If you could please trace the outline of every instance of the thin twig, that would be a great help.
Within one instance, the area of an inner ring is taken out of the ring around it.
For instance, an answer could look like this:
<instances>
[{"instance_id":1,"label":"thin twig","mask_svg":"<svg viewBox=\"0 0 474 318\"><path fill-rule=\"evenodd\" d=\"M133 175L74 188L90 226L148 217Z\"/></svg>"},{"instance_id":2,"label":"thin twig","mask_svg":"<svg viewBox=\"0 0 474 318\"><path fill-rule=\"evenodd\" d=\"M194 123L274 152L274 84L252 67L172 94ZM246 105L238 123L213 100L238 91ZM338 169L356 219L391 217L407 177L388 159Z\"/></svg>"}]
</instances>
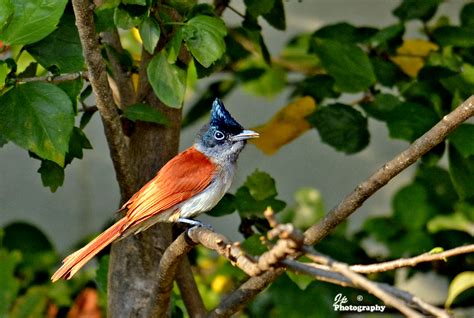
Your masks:
<instances>
[{"instance_id":1,"label":"thin twig","mask_svg":"<svg viewBox=\"0 0 474 318\"><path fill-rule=\"evenodd\" d=\"M81 78L88 80L88 72L77 72L75 73L70 73L58 75L57 76L53 75L38 76L36 77L17 78L16 81L18 83L24 83L40 81L49 82L55 84L68 81L72 81Z\"/></svg>"},{"instance_id":2,"label":"thin twig","mask_svg":"<svg viewBox=\"0 0 474 318\"><path fill-rule=\"evenodd\" d=\"M420 263L434 261L445 260L450 257L463 254L472 253L474 252L474 244L458 247L443 252L437 253L433 253L429 252L410 258L403 258L391 261L376 264L362 265L354 265L350 266L350 269L355 272L367 274L368 273L384 272L404 267L412 267Z\"/></svg>"},{"instance_id":3,"label":"thin twig","mask_svg":"<svg viewBox=\"0 0 474 318\"><path fill-rule=\"evenodd\" d=\"M348 278L336 272L330 270L314 267L314 264L310 263L303 263L292 260L286 260L283 262L287 268L298 273L309 275L319 280L346 287L361 288L356 285ZM410 306L417 308L421 311L425 312L437 317L448 317L445 311L420 300L419 298L407 292L390 285L383 283L372 282L379 288L394 297L401 299Z\"/></svg>"},{"instance_id":4,"label":"thin twig","mask_svg":"<svg viewBox=\"0 0 474 318\"><path fill-rule=\"evenodd\" d=\"M134 184L134 177L128 164L126 154L128 146L127 139L123 133L120 119L107 78L106 67L101 55L99 43L95 28L92 8L89 1L85 0L73 0L72 2L78 30L85 59L89 72L89 79L94 92L96 96L97 105L104 125L104 128L116 174L119 181L122 198L128 198L133 194Z\"/></svg>"}]
</instances>

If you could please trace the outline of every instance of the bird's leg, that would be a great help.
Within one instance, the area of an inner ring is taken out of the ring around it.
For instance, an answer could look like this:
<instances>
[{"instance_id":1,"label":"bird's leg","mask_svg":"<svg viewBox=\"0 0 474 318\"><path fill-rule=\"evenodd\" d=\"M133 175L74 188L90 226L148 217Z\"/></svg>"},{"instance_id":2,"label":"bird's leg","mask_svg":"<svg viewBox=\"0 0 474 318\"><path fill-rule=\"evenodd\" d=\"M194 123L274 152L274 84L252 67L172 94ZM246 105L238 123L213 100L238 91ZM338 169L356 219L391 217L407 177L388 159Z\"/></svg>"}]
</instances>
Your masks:
<instances>
[{"instance_id":1,"label":"bird's leg","mask_svg":"<svg viewBox=\"0 0 474 318\"><path fill-rule=\"evenodd\" d=\"M184 218L178 218L177 222L192 225L190 226L195 226L209 228L207 229L213 230L212 226L208 224L203 223L200 221L192 219Z\"/></svg>"}]
</instances>

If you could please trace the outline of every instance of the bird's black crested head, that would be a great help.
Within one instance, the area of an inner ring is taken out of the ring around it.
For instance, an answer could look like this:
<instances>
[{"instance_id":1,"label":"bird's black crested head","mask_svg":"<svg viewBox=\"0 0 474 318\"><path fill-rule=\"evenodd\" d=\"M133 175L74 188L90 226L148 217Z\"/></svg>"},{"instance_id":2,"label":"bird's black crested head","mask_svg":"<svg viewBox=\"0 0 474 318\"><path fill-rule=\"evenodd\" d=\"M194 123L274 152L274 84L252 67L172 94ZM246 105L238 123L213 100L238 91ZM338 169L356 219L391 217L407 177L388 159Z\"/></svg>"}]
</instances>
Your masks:
<instances>
[{"instance_id":1,"label":"bird's black crested head","mask_svg":"<svg viewBox=\"0 0 474 318\"><path fill-rule=\"evenodd\" d=\"M226 109L224 105L220 99L216 98L212 105L211 113L211 117L209 125L212 127L221 131L224 133L232 135L236 135L242 132L244 129L231 115Z\"/></svg>"}]
</instances>

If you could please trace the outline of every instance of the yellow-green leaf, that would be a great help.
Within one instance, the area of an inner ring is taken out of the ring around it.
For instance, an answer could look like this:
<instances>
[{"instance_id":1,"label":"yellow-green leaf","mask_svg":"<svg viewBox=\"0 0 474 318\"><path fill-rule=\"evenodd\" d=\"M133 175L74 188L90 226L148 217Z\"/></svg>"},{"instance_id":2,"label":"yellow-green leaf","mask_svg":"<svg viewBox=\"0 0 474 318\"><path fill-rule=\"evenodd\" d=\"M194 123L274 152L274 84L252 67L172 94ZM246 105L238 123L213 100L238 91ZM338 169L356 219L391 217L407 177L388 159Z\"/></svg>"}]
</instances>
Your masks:
<instances>
[{"instance_id":1,"label":"yellow-green leaf","mask_svg":"<svg viewBox=\"0 0 474 318\"><path fill-rule=\"evenodd\" d=\"M404 41L402 45L397 50L397 54L390 58L392 62L399 66L402 71L406 74L411 77L416 77L418 73L425 63L425 59L431 51L435 51L438 50L438 46L432 42L420 39L409 39Z\"/></svg>"},{"instance_id":2,"label":"yellow-green leaf","mask_svg":"<svg viewBox=\"0 0 474 318\"><path fill-rule=\"evenodd\" d=\"M467 271L457 275L452 281L449 287L448 291L448 295L447 299L445 303L445 307L450 307L453 302L456 298L458 296L465 291L469 289L474 287L474 271Z\"/></svg>"},{"instance_id":3,"label":"yellow-green leaf","mask_svg":"<svg viewBox=\"0 0 474 318\"><path fill-rule=\"evenodd\" d=\"M279 111L264 125L255 128L253 129L260 133L260 138L251 140L261 151L268 155L274 154L277 151L283 146L289 143L311 128L310 124L306 121L305 117L314 112L316 108L316 103L312 97L305 96L287 105Z\"/></svg>"}]
</instances>

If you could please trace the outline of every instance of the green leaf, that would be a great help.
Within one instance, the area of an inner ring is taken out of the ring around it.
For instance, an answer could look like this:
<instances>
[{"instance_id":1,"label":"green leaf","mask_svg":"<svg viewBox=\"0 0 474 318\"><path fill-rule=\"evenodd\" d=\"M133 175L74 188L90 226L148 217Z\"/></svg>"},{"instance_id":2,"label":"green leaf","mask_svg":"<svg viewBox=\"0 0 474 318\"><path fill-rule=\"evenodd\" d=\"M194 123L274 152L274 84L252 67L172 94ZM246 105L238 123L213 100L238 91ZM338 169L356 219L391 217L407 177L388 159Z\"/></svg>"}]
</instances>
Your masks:
<instances>
[{"instance_id":1,"label":"green leaf","mask_svg":"<svg viewBox=\"0 0 474 318\"><path fill-rule=\"evenodd\" d=\"M466 3L462 9L460 15L461 25L465 27L474 27L474 3L470 2L472 3Z\"/></svg>"},{"instance_id":2,"label":"green leaf","mask_svg":"<svg viewBox=\"0 0 474 318\"><path fill-rule=\"evenodd\" d=\"M99 265L96 272L96 276L95 280L98 288L99 294L99 300L104 308L106 308L107 298L107 292L108 276L109 262L110 258L109 255L104 255L106 256L101 257L99 261Z\"/></svg>"},{"instance_id":3,"label":"green leaf","mask_svg":"<svg viewBox=\"0 0 474 318\"><path fill-rule=\"evenodd\" d=\"M266 208L270 206L274 212L278 212L282 210L286 205L286 203L280 200L274 198L270 198L260 201L256 200L250 193L249 189L243 185L236 191L235 196L235 203L241 217L245 217L254 216L262 217L264 212Z\"/></svg>"},{"instance_id":4,"label":"green leaf","mask_svg":"<svg viewBox=\"0 0 474 318\"><path fill-rule=\"evenodd\" d=\"M7 25L12 16L14 12L14 8L10 0L0 0L0 32L6 24Z\"/></svg>"},{"instance_id":5,"label":"green leaf","mask_svg":"<svg viewBox=\"0 0 474 318\"><path fill-rule=\"evenodd\" d=\"M251 79L243 82L243 88L247 91L259 96L271 97L281 92L286 86L287 82L286 83L287 74L285 70L281 67L275 64L270 67L266 68L263 74L254 79Z\"/></svg>"},{"instance_id":6,"label":"green leaf","mask_svg":"<svg viewBox=\"0 0 474 318\"><path fill-rule=\"evenodd\" d=\"M436 233L440 231L451 230L462 231L467 233L472 236L474 236L474 223L469 220L466 216L459 212L448 215L440 215L436 216L430 220L427 225L427 228L430 233Z\"/></svg>"},{"instance_id":7,"label":"green leaf","mask_svg":"<svg viewBox=\"0 0 474 318\"><path fill-rule=\"evenodd\" d=\"M81 128L75 127L74 128L70 138L69 147L66 157L65 163L67 164L71 163L74 158L83 159L83 149L92 149L90 142L84 133Z\"/></svg>"},{"instance_id":8,"label":"green leaf","mask_svg":"<svg viewBox=\"0 0 474 318\"><path fill-rule=\"evenodd\" d=\"M4 145L8 143L8 141L4 136L0 134L0 148L4 146Z\"/></svg>"},{"instance_id":9,"label":"green leaf","mask_svg":"<svg viewBox=\"0 0 474 318\"><path fill-rule=\"evenodd\" d=\"M48 302L47 293L47 289L43 286L33 286L27 290L26 294L21 296L16 300L9 316L9 317L14 318L19 318L40 317L44 316L46 308Z\"/></svg>"},{"instance_id":10,"label":"green leaf","mask_svg":"<svg viewBox=\"0 0 474 318\"><path fill-rule=\"evenodd\" d=\"M449 308L457 297L462 293L467 290L474 287L474 271L467 271L459 274L451 281L448 291L448 296L445 303L445 307Z\"/></svg>"},{"instance_id":11,"label":"green leaf","mask_svg":"<svg viewBox=\"0 0 474 318\"><path fill-rule=\"evenodd\" d=\"M393 14L403 21L411 20L415 19L419 19L423 21L427 21L431 19L436 12L439 5L443 0L425 0L421 1L415 0L404 0L393 12Z\"/></svg>"},{"instance_id":12,"label":"green leaf","mask_svg":"<svg viewBox=\"0 0 474 318\"><path fill-rule=\"evenodd\" d=\"M379 57L375 56L370 58L377 80L383 85L388 87L392 87L402 80L405 80L409 77L401 71L399 67L389 60Z\"/></svg>"},{"instance_id":13,"label":"green leaf","mask_svg":"<svg viewBox=\"0 0 474 318\"><path fill-rule=\"evenodd\" d=\"M39 252L53 251L53 245L44 233L37 227L25 222L14 222L4 226L4 233L3 246L9 250L16 250L21 251L22 255L35 254Z\"/></svg>"},{"instance_id":14,"label":"green leaf","mask_svg":"<svg viewBox=\"0 0 474 318\"><path fill-rule=\"evenodd\" d=\"M253 198L260 201L268 198L275 197L277 193L275 182L273 178L268 174L257 169L252 174L248 176L244 184L248 189Z\"/></svg>"},{"instance_id":15,"label":"green leaf","mask_svg":"<svg viewBox=\"0 0 474 318\"><path fill-rule=\"evenodd\" d=\"M440 79L441 84L447 89L451 92L458 92L461 98L466 99L470 97L474 89L474 66L467 63L463 63L460 68L459 73L451 76L447 76ZM439 70L436 74L440 74Z\"/></svg>"},{"instance_id":16,"label":"green leaf","mask_svg":"<svg viewBox=\"0 0 474 318\"><path fill-rule=\"evenodd\" d=\"M419 167L416 173L415 181L423 185L428 192L429 197L429 201L437 207L439 211L443 213L452 211L454 205L459 199L459 198L455 190L448 171L438 166L428 166L422 163Z\"/></svg>"},{"instance_id":17,"label":"green leaf","mask_svg":"<svg viewBox=\"0 0 474 318\"><path fill-rule=\"evenodd\" d=\"M15 299L17 295L19 290L20 284L19 280L14 276L16 266L20 263L21 258L21 254L17 251L8 252L8 251L2 248L0 250L0 280L2 283L2 288L0 288L0 316L4 317L8 317L9 309L12 303Z\"/></svg>"},{"instance_id":18,"label":"green leaf","mask_svg":"<svg viewBox=\"0 0 474 318\"><path fill-rule=\"evenodd\" d=\"M423 230L427 222L436 212L435 208L430 203L428 199L428 194L424 186L417 183L413 183L400 189L395 195L392 204L394 210L393 215L394 219L402 225L402 227L411 230Z\"/></svg>"},{"instance_id":19,"label":"green leaf","mask_svg":"<svg viewBox=\"0 0 474 318\"><path fill-rule=\"evenodd\" d=\"M295 273L290 271L286 271L286 273L293 283L295 283L301 290L305 290L314 280L313 278L307 275Z\"/></svg>"},{"instance_id":20,"label":"green leaf","mask_svg":"<svg viewBox=\"0 0 474 318\"><path fill-rule=\"evenodd\" d=\"M200 64L207 68L221 57L225 51L225 43L224 38L227 33L227 29L223 21L219 18L202 15L199 15L186 22L183 28L183 37L186 45L192 54Z\"/></svg>"},{"instance_id":21,"label":"green leaf","mask_svg":"<svg viewBox=\"0 0 474 318\"><path fill-rule=\"evenodd\" d=\"M466 48L474 46L474 29L466 27L450 26L446 26L435 29L432 34L433 38L442 46L450 46Z\"/></svg>"},{"instance_id":22,"label":"green leaf","mask_svg":"<svg viewBox=\"0 0 474 318\"><path fill-rule=\"evenodd\" d=\"M247 10L250 14L256 17L267 13L271 10L275 3L275 0L244 0Z\"/></svg>"},{"instance_id":23,"label":"green leaf","mask_svg":"<svg viewBox=\"0 0 474 318\"><path fill-rule=\"evenodd\" d=\"M400 233L400 236L386 242L390 250L390 257L393 258L407 257L413 255L418 255L423 253L428 252L433 248L434 244L431 236L426 233L426 231L411 231L406 233Z\"/></svg>"},{"instance_id":24,"label":"green leaf","mask_svg":"<svg viewBox=\"0 0 474 318\"><path fill-rule=\"evenodd\" d=\"M449 135L448 140L453 143L456 148L459 152L464 158L474 155L474 124L465 123L460 126L454 131Z\"/></svg>"},{"instance_id":25,"label":"green leaf","mask_svg":"<svg viewBox=\"0 0 474 318\"><path fill-rule=\"evenodd\" d=\"M72 103L73 108L75 113L77 114L77 102L83 87L83 82L82 78L79 78L75 80L62 82L57 84L57 86L63 90L69 97Z\"/></svg>"},{"instance_id":26,"label":"green leaf","mask_svg":"<svg viewBox=\"0 0 474 318\"><path fill-rule=\"evenodd\" d=\"M139 103L132 105L126 107L123 112L123 116L133 121L137 121L138 120L147 122L151 122L164 125L169 125L169 121L166 117L161 111L156 108L146 104Z\"/></svg>"},{"instance_id":27,"label":"green leaf","mask_svg":"<svg viewBox=\"0 0 474 318\"><path fill-rule=\"evenodd\" d=\"M117 27L124 29L130 29L134 27L139 25L141 23L142 17L140 16L135 16L133 15L124 8L121 6L114 9L114 22Z\"/></svg>"},{"instance_id":28,"label":"green leaf","mask_svg":"<svg viewBox=\"0 0 474 318\"><path fill-rule=\"evenodd\" d=\"M369 103L364 103L360 106L373 118L385 121L389 119L393 111L401 102L399 98L394 95L381 93L376 95L374 100Z\"/></svg>"},{"instance_id":29,"label":"green leaf","mask_svg":"<svg viewBox=\"0 0 474 318\"><path fill-rule=\"evenodd\" d=\"M65 7L68 1L66 0L15 0L10 2L13 6L14 12L9 21L0 34L0 39L10 44L27 44L35 42L45 37L49 34L54 31L63 13Z\"/></svg>"},{"instance_id":30,"label":"green leaf","mask_svg":"<svg viewBox=\"0 0 474 318\"><path fill-rule=\"evenodd\" d=\"M166 46L166 50L168 55L167 59L169 63L174 64L176 61L180 52L181 46L183 39L183 34L182 29L179 29L173 36Z\"/></svg>"},{"instance_id":31,"label":"green leaf","mask_svg":"<svg viewBox=\"0 0 474 318\"><path fill-rule=\"evenodd\" d=\"M4 85L5 81L10 70L8 64L3 61L0 61L0 90Z\"/></svg>"},{"instance_id":32,"label":"green leaf","mask_svg":"<svg viewBox=\"0 0 474 318\"><path fill-rule=\"evenodd\" d=\"M147 73L149 81L157 97L168 106L174 108L180 108L183 102L186 86L186 72L177 66L175 65L169 64L163 53L157 53L150 62L147 68Z\"/></svg>"},{"instance_id":33,"label":"green leaf","mask_svg":"<svg viewBox=\"0 0 474 318\"><path fill-rule=\"evenodd\" d=\"M59 186L63 186L64 180L64 169L56 163L49 160L43 160L40 167L37 172L40 173L43 186L50 188L51 192L55 193Z\"/></svg>"},{"instance_id":34,"label":"green leaf","mask_svg":"<svg viewBox=\"0 0 474 318\"><path fill-rule=\"evenodd\" d=\"M386 242L394 238L398 235L401 230L400 224L396 223L393 218L383 217L373 217L367 219L364 223L363 227L364 231L373 236L377 240L381 242Z\"/></svg>"},{"instance_id":35,"label":"green leaf","mask_svg":"<svg viewBox=\"0 0 474 318\"><path fill-rule=\"evenodd\" d=\"M343 104L333 104L319 109L313 114L308 117L309 122L317 129L323 142L328 144L337 150L349 154L360 151L368 145L369 141L368 120L358 111L351 107Z\"/></svg>"},{"instance_id":36,"label":"green leaf","mask_svg":"<svg viewBox=\"0 0 474 318\"><path fill-rule=\"evenodd\" d=\"M297 227L301 229L306 229L321 219L325 213L323 201L321 193L316 189L308 187L302 187L295 192L294 196L295 206L284 210L286 211L281 212L279 218L281 223L293 223Z\"/></svg>"},{"instance_id":37,"label":"green leaf","mask_svg":"<svg viewBox=\"0 0 474 318\"><path fill-rule=\"evenodd\" d=\"M230 214L232 213L236 210L235 199L234 195L230 194L231 193L226 193L224 196L213 209L206 213L214 217L218 217Z\"/></svg>"},{"instance_id":38,"label":"green leaf","mask_svg":"<svg viewBox=\"0 0 474 318\"><path fill-rule=\"evenodd\" d=\"M283 0L275 0L275 2L273 6L269 12L263 14L263 18L272 26L276 29L282 31L286 29L286 20L284 7L283 2Z\"/></svg>"},{"instance_id":39,"label":"green leaf","mask_svg":"<svg viewBox=\"0 0 474 318\"><path fill-rule=\"evenodd\" d=\"M137 5L146 6L147 4L147 0L122 0L121 2L125 4L133 5Z\"/></svg>"},{"instance_id":40,"label":"green leaf","mask_svg":"<svg viewBox=\"0 0 474 318\"><path fill-rule=\"evenodd\" d=\"M62 73L76 72L84 70L84 60L78 32L75 24L75 20L73 14L64 14L57 29L45 38L40 41L25 47L25 48L44 68L48 69L56 65Z\"/></svg>"},{"instance_id":41,"label":"green leaf","mask_svg":"<svg viewBox=\"0 0 474 318\"><path fill-rule=\"evenodd\" d=\"M94 10L94 21L96 29L96 32L104 32L113 31L115 27L114 16L115 8L106 8L106 7L102 5Z\"/></svg>"},{"instance_id":42,"label":"green leaf","mask_svg":"<svg viewBox=\"0 0 474 318\"><path fill-rule=\"evenodd\" d=\"M335 77L336 86L340 91L347 92L358 92L367 90L376 80L374 71L367 55L357 45L332 40L315 38L313 42L312 48L321 60L323 66L331 76Z\"/></svg>"},{"instance_id":43,"label":"green leaf","mask_svg":"<svg viewBox=\"0 0 474 318\"><path fill-rule=\"evenodd\" d=\"M345 22L341 22L324 26L319 29L313 33L313 38L318 38L331 40L335 40L340 42L356 44L364 41L377 32L376 29L364 28L359 28Z\"/></svg>"},{"instance_id":44,"label":"green leaf","mask_svg":"<svg viewBox=\"0 0 474 318\"><path fill-rule=\"evenodd\" d=\"M65 154L68 149L68 145L74 122L74 114L70 99L61 89L52 84L40 82L31 82L16 87L0 97L0 133L18 145L38 155L39 157L53 161L62 166L64 165Z\"/></svg>"},{"instance_id":45,"label":"green leaf","mask_svg":"<svg viewBox=\"0 0 474 318\"><path fill-rule=\"evenodd\" d=\"M388 48L397 46L402 43L402 37L405 31L405 26L401 23L399 23L382 29L372 36L368 41L372 47L388 47Z\"/></svg>"},{"instance_id":46,"label":"green leaf","mask_svg":"<svg viewBox=\"0 0 474 318\"><path fill-rule=\"evenodd\" d=\"M474 197L474 188L472 185L472 180L474 180L474 156L464 158L461 154L457 149L457 148L450 144L448 148L449 165L449 169L454 186L458 194L461 199L466 199Z\"/></svg>"},{"instance_id":47,"label":"green leaf","mask_svg":"<svg viewBox=\"0 0 474 318\"><path fill-rule=\"evenodd\" d=\"M409 141L413 141L424 133L437 123L438 117L434 111L430 108L420 104L408 102L398 104L391 113L391 116L386 119L389 130L390 138L403 139Z\"/></svg>"},{"instance_id":48,"label":"green leaf","mask_svg":"<svg viewBox=\"0 0 474 318\"><path fill-rule=\"evenodd\" d=\"M158 42L160 37L161 32L160 27L157 21L152 17L147 17L141 22L139 29L140 36L143 42L143 47L152 55Z\"/></svg>"},{"instance_id":49,"label":"green leaf","mask_svg":"<svg viewBox=\"0 0 474 318\"><path fill-rule=\"evenodd\" d=\"M248 253L255 256L260 255L269 250L262 244L261 235L259 234L255 234L247 238L242 242L241 247Z\"/></svg>"},{"instance_id":50,"label":"green leaf","mask_svg":"<svg viewBox=\"0 0 474 318\"><path fill-rule=\"evenodd\" d=\"M292 95L293 96L299 95L300 96L310 96L314 98L317 103L321 103L325 98L338 98L340 95L340 93L335 91L334 88L335 81L333 77L323 74L319 74L321 75L317 75L305 78L304 80L298 83Z\"/></svg>"}]
</instances>

